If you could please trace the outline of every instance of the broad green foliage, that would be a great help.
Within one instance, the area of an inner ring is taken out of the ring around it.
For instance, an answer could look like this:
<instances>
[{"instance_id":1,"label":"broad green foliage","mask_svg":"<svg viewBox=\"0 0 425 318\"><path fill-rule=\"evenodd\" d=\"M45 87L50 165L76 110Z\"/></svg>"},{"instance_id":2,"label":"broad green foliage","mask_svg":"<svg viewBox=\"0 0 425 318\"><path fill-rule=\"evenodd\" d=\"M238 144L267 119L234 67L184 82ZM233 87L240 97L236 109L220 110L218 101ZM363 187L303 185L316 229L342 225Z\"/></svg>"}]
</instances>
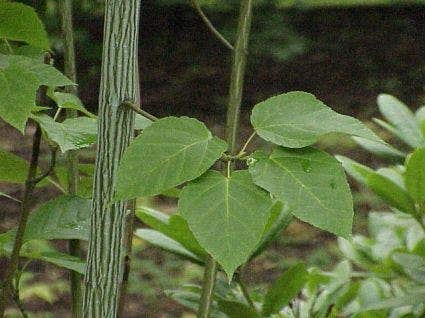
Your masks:
<instances>
[{"instance_id":1,"label":"broad green foliage","mask_svg":"<svg viewBox=\"0 0 425 318\"><path fill-rule=\"evenodd\" d=\"M419 148L414 151L407 161L406 168L405 176L406 186L410 194L417 203L424 204L425 202L425 148Z\"/></svg>"},{"instance_id":2,"label":"broad green foliage","mask_svg":"<svg viewBox=\"0 0 425 318\"><path fill-rule=\"evenodd\" d=\"M2 88L0 91L0 117L23 133L25 128L26 122L35 106L36 92L40 85L45 85L54 87L74 84L52 66L40 63L35 60L21 56L12 56L0 55L0 85Z\"/></svg>"},{"instance_id":3,"label":"broad green foliage","mask_svg":"<svg viewBox=\"0 0 425 318\"><path fill-rule=\"evenodd\" d=\"M353 204L347 181L340 163L328 154L312 148L307 148L296 150L276 148L269 157L254 156L254 162L249 169L255 183L268 191L278 199L287 204L291 213L302 220L323 229L344 237L349 237L351 232L353 213Z\"/></svg>"},{"instance_id":4,"label":"broad green foliage","mask_svg":"<svg viewBox=\"0 0 425 318\"><path fill-rule=\"evenodd\" d=\"M181 193L179 203L179 209L201 246L213 256L231 278L236 268L247 260L259 242L270 213L272 202L267 193L254 185L247 171L234 171L231 176L227 177L218 172L210 171L199 179L188 184Z\"/></svg>"},{"instance_id":5,"label":"broad green foliage","mask_svg":"<svg viewBox=\"0 0 425 318\"><path fill-rule=\"evenodd\" d=\"M56 143L60 148L62 152L67 152L65 151L84 148L90 146L96 142L97 136L97 123L95 119L86 117L70 118L61 123L55 121L49 116L41 114L42 115L32 115L31 118L38 122L49 139Z\"/></svg>"},{"instance_id":6,"label":"broad green foliage","mask_svg":"<svg viewBox=\"0 0 425 318\"><path fill-rule=\"evenodd\" d=\"M189 260L196 263L203 263L202 259L188 250L182 245L178 242L169 238L169 237L165 235L160 232L148 229L138 229L134 232L136 236L148 242L165 250L173 253Z\"/></svg>"},{"instance_id":7,"label":"broad green foliage","mask_svg":"<svg viewBox=\"0 0 425 318\"><path fill-rule=\"evenodd\" d=\"M196 178L212 166L215 161L220 158L227 147L223 141L213 136L203 123L189 117L167 117L154 122L143 131L140 136L136 138L126 151L121 162L117 182L117 199L128 199L140 196L156 195L182 183Z\"/></svg>"},{"instance_id":8,"label":"broad green foliage","mask_svg":"<svg viewBox=\"0 0 425 318\"><path fill-rule=\"evenodd\" d=\"M61 196L45 203L31 213L26 228L24 238L25 241L38 240L73 239L88 240L89 230L90 206L90 200L77 197L65 196ZM3 237L14 237L16 231L12 230L0 235Z\"/></svg>"},{"instance_id":9,"label":"broad green foliage","mask_svg":"<svg viewBox=\"0 0 425 318\"><path fill-rule=\"evenodd\" d=\"M415 204L412 198L405 188L403 178L396 170L384 169L375 171L343 156L337 156L338 160L341 161L346 171L358 181L367 185L386 202L403 212L411 214L415 214Z\"/></svg>"},{"instance_id":10,"label":"broad green foliage","mask_svg":"<svg viewBox=\"0 0 425 318\"><path fill-rule=\"evenodd\" d=\"M402 141L410 148L420 147L425 145L425 107L421 107L414 113L403 103L393 96L382 94L378 96L378 103L380 111L384 118L388 120L388 122L375 118L374 117L374 122L394 136ZM390 159L394 161L402 163L407 154L405 152L388 145L380 144L356 137L352 138L363 148L372 153L379 156Z\"/></svg>"},{"instance_id":11,"label":"broad green foliage","mask_svg":"<svg viewBox=\"0 0 425 318\"><path fill-rule=\"evenodd\" d=\"M23 184L27 176L28 166L28 162L22 158L11 153L0 149L0 182L7 182Z\"/></svg>"},{"instance_id":12,"label":"broad green foliage","mask_svg":"<svg viewBox=\"0 0 425 318\"><path fill-rule=\"evenodd\" d=\"M84 164L80 163L78 166L78 182L77 195L83 198L91 198L92 194L93 179L94 171L94 164ZM56 176L58 180L61 187L67 191L68 183L68 172L66 166L59 164L57 164L54 170Z\"/></svg>"},{"instance_id":13,"label":"broad green foliage","mask_svg":"<svg viewBox=\"0 0 425 318\"><path fill-rule=\"evenodd\" d=\"M52 200L38 207L30 216L27 225L24 237L24 245L20 255L32 259L43 260L82 273L84 270L84 262L78 258L59 252L43 240L68 239L76 239L87 240L89 234L90 200L75 197L63 196ZM13 229L5 233L0 234L0 254L3 253L9 254L12 250L13 243L15 236L15 230Z\"/></svg>"},{"instance_id":14,"label":"broad green foliage","mask_svg":"<svg viewBox=\"0 0 425 318\"><path fill-rule=\"evenodd\" d=\"M264 303L262 311L264 316L269 316L272 314L276 314L292 300L299 293L306 283L308 278L308 274L306 269L303 264L297 264L290 268L285 272L275 281L270 289L266 294Z\"/></svg>"},{"instance_id":15,"label":"broad green foliage","mask_svg":"<svg viewBox=\"0 0 425 318\"><path fill-rule=\"evenodd\" d=\"M30 7L21 3L13 2L0 1L0 38L25 42L33 46L48 50L50 46L47 35L41 21L39 19L33 8Z\"/></svg>"},{"instance_id":16,"label":"broad green foliage","mask_svg":"<svg viewBox=\"0 0 425 318\"><path fill-rule=\"evenodd\" d=\"M86 109L81 101L76 95L68 93L58 92L52 91L54 92L48 92L49 97L51 97L56 103L59 108L69 109L73 109L81 112L88 117L96 119L95 115L91 113Z\"/></svg>"},{"instance_id":17,"label":"broad green foliage","mask_svg":"<svg viewBox=\"0 0 425 318\"><path fill-rule=\"evenodd\" d=\"M423 138L421 131L419 127L416 119L414 115L407 106L400 101L394 97L386 94L379 95L377 100L380 111L385 118L394 128L398 132L398 136L405 142L412 147L418 147L424 145Z\"/></svg>"},{"instance_id":18,"label":"broad green foliage","mask_svg":"<svg viewBox=\"0 0 425 318\"><path fill-rule=\"evenodd\" d=\"M136 114L135 117L134 129L137 130L142 130L149 126L152 122L152 121L145 117L140 115L141 114Z\"/></svg>"},{"instance_id":19,"label":"broad green foliage","mask_svg":"<svg viewBox=\"0 0 425 318\"><path fill-rule=\"evenodd\" d=\"M39 84L38 80L34 74L23 66L15 65L10 65L5 68L0 68L0 87L3 87L0 91L0 117L14 127L23 133L25 128L26 122L30 115L32 110L35 105L34 101Z\"/></svg>"},{"instance_id":20,"label":"broad green foliage","mask_svg":"<svg viewBox=\"0 0 425 318\"><path fill-rule=\"evenodd\" d=\"M158 211L146 207L136 208L136 216L142 221L153 229L160 232L179 243L189 251L195 254L201 259L205 257L206 253L196 240L189 228L184 218L178 214L174 214L170 216Z\"/></svg>"},{"instance_id":21,"label":"broad green foliage","mask_svg":"<svg viewBox=\"0 0 425 318\"><path fill-rule=\"evenodd\" d=\"M378 137L358 120L354 118L336 113L312 95L304 92L292 92L284 94L278 95L256 105L252 112L251 121L258 135L266 140L285 147L296 148L300 148L314 144L321 136L331 133L342 133L362 137L377 142L381 142L380 138Z\"/></svg>"}]
</instances>

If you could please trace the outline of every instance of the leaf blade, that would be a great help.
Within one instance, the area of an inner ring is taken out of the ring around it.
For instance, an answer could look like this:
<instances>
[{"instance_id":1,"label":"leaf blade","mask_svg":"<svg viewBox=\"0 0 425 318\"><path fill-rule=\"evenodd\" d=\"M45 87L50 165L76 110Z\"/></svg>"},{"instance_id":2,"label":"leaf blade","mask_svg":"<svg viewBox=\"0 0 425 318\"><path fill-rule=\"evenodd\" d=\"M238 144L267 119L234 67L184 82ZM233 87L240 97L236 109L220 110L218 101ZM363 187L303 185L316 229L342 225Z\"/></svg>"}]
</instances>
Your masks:
<instances>
[{"instance_id":1,"label":"leaf blade","mask_svg":"<svg viewBox=\"0 0 425 318\"><path fill-rule=\"evenodd\" d=\"M258 104L252 109L251 122L257 133L261 137L266 140L281 146L292 148L300 148L314 144L320 136L330 133L342 133L365 138L372 141L383 143L383 141L357 119L337 113L309 93L296 91L272 97Z\"/></svg>"}]
</instances>

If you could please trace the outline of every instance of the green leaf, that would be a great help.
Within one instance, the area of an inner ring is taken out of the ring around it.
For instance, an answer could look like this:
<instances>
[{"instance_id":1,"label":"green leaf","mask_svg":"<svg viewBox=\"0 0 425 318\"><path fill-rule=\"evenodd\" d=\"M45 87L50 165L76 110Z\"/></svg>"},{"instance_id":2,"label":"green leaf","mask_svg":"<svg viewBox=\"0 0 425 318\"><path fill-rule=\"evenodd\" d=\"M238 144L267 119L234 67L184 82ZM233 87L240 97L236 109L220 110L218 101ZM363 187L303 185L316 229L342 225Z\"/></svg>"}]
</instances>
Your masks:
<instances>
[{"instance_id":1,"label":"green leaf","mask_svg":"<svg viewBox=\"0 0 425 318\"><path fill-rule=\"evenodd\" d=\"M385 299L375 303L372 303L365 307L361 308L361 311L375 310L384 309L388 309L407 306L411 305L414 306L419 304L423 304L425 301L425 288L422 286L409 290L405 295L398 295L397 297Z\"/></svg>"},{"instance_id":2,"label":"green leaf","mask_svg":"<svg viewBox=\"0 0 425 318\"><path fill-rule=\"evenodd\" d=\"M117 183L117 191L116 198L121 200L144 196L156 195L182 183L196 178L209 169L227 148L226 143L218 138L214 137L204 124L195 119L186 117L166 117L155 122L142 131L140 136L135 139L125 152L119 168Z\"/></svg>"},{"instance_id":3,"label":"green leaf","mask_svg":"<svg viewBox=\"0 0 425 318\"><path fill-rule=\"evenodd\" d=\"M342 163L347 173L354 177L358 181L365 184L387 203L403 212L410 214L415 214L415 206L413 201L409 194L400 184L400 180L398 176L394 175L394 171L391 176L388 173L388 169L383 170L379 173L350 159L343 156L336 156L338 160Z\"/></svg>"},{"instance_id":4,"label":"green leaf","mask_svg":"<svg viewBox=\"0 0 425 318\"><path fill-rule=\"evenodd\" d=\"M205 250L199 245L189 228L185 219L177 213L170 216L150 208L144 207L137 207L135 214L142 221L153 229L158 231L181 244L184 247L202 259L206 256Z\"/></svg>"},{"instance_id":5,"label":"green leaf","mask_svg":"<svg viewBox=\"0 0 425 318\"><path fill-rule=\"evenodd\" d=\"M140 238L148 242L153 245L157 246L165 250L173 253L188 259L198 264L202 264L203 262L199 257L188 250L179 243L158 231L147 229L139 229L135 231L135 235Z\"/></svg>"},{"instance_id":6,"label":"green leaf","mask_svg":"<svg viewBox=\"0 0 425 318\"><path fill-rule=\"evenodd\" d=\"M219 310L224 313L227 317L232 318L258 318L260 317L256 311L251 307L245 304L238 301L223 299L218 299L217 301Z\"/></svg>"},{"instance_id":7,"label":"green leaf","mask_svg":"<svg viewBox=\"0 0 425 318\"><path fill-rule=\"evenodd\" d=\"M416 202L423 204L425 203L425 170L424 172L425 164L425 148L419 148L414 151L409 157L406 164L406 171L404 175L407 188L410 194Z\"/></svg>"},{"instance_id":8,"label":"green leaf","mask_svg":"<svg viewBox=\"0 0 425 318\"><path fill-rule=\"evenodd\" d=\"M353 140L360 146L366 150L378 156L381 156L385 158L393 158L397 160L405 158L406 154L395 148L387 144L385 144L378 142L373 141L359 137L352 137Z\"/></svg>"},{"instance_id":9,"label":"green leaf","mask_svg":"<svg viewBox=\"0 0 425 318\"><path fill-rule=\"evenodd\" d=\"M77 257L72 256L68 254L60 252L53 248L49 242L42 240L33 240L24 242L19 256L31 259L45 261L56 265L62 267L73 270L84 275L85 262ZM10 255L13 249L14 235L10 235L10 232L0 234L0 255Z\"/></svg>"},{"instance_id":10,"label":"green leaf","mask_svg":"<svg viewBox=\"0 0 425 318\"><path fill-rule=\"evenodd\" d=\"M52 92L48 94L56 103L59 108L69 109L73 109L81 112L87 116L96 120L97 116L93 114L86 109L81 101L76 95L68 93L58 92Z\"/></svg>"},{"instance_id":11,"label":"green leaf","mask_svg":"<svg viewBox=\"0 0 425 318\"><path fill-rule=\"evenodd\" d=\"M71 196L60 196L42 205L30 214L24 236L24 241L37 240L72 239L88 240L90 219L91 204L89 200ZM2 234L3 239L15 237L15 229Z\"/></svg>"},{"instance_id":12,"label":"green leaf","mask_svg":"<svg viewBox=\"0 0 425 318\"><path fill-rule=\"evenodd\" d=\"M384 143L373 132L356 119L351 117L339 114L334 111L309 93L301 92L296 91L272 97L256 105L253 109L251 117L251 121L258 135L266 140L285 147L294 148L300 148L314 144L321 136L331 133L343 133L360 137L377 142Z\"/></svg>"},{"instance_id":13,"label":"green leaf","mask_svg":"<svg viewBox=\"0 0 425 318\"><path fill-rule=\"evenodd\" d=\"M11 65L6 68L0 70L0 117L8 123L17 129L22 133L24 133L27 120L31 114L31 111L35 105L36 92L39 86L39 81L33 73L24 67L19 65Z\"/></svg>"},{"instance_id":14,"label":"green leaf","mask_svg":"<svg viewBox=\"0 0 425 318\"><path fill-rule=\"evenodd\" d=\"M404 272L410 277L414 280L420 283L425 284L425 258L418 255L411 254L407 253L395 253L391 256L394 262L401 266Z\"/></svg>"},{"instance_id":15,"label":"green leaf","mask_svg":"<svg viewBox=\"0 0 425 318\"><path fill-rule=\"evenodd\" d=\"M234 171L231 176L227 177L216 171L209 171L200 178L189 183L182 191L179 201L179 209L199 243L223 268L230 280L237 267L245 262L255 249L261 238L270 213L272 202L267 193L253 184L248 171Z\"/></svg>"},{"instance_id":16,"label":"green leaf","mask_svg":"<svg viewBox=\"0 0 425 318\"><path fill-rule=\"evenodd\" d=\"M30 117L37 121L50 140L56 143L60 148L62 152L88 147L95 143L97 138L97 121L94 119L86 117L70 118L61 123L54 121L51 117L41 114L37 115L32 115Z\"/></svg>"},{"instance_id":17,"label":"green leaf","mask_svg":"<svg viewBox=\"0 0 425 318\"><path fill-rule=\"evenodd\" d=\"M0 88L0 117L21 132L24 132L27 120L31 115L32 110L36 107L35 103L36 93L40 85L57 86L74 84L52 66L40 63L33 59L21 56L3 55L0 54Z\"/></svg>"},{"instance_id":18,"label":"green leaf","mask_svg":"<svg viewBox=\"0 0 425 318\"><path fill-rule=\"evenodd\" d=\"M11 153L0 149L0 182L8 182L21 184L25 183L29 166L28 162L22 158Z\"/></svg>"},{"instance_id":19,"label":"green leaf","mask_svg":"<svg viewBox=\"0 0 425 318\"><path fill-rule=\"evenodd\" d=\"M407 144L414 148L418 147L424 144L424 142L421 131L414 114L406 105L396 98L390 95L384 94L379 94L377 101L380 111L387 121L391 123L398 132L398 134L403 141Z\"/></svg>"},{"instance_id":20,"label":"green leaf","mask_svg":"<svg viewBox=\"0 0 425 318\"><path fill-rule=\"evenodd\" d=\"M296 264L283 273L273 284L267 293L264 302L262 311L264 316L269 316L273 314L276 314L284 307L295 297L297 296L304 286L308 279L308 273L306 269L304 264Z\"/></svg>"},{"instance_id":21,"label":"green leaf","mask_svg":"<svg viewBox=\"0 0 425 318\"><path fill-rule=\"evenodd\" d=\"M146 128L147 127L152 124L152 121L145 117L139 114L136 114L135 117L134 129L137 130L142 130Z\"/></svg>"},{"instance_id":22,"label":"green leaf","mask_svg":"<svg viewBox=\"0 0 425 318\"><path fill-rule=\"evenodd\" d=\"M44 85L50 87L58 87L62 86L75 85L74 83L53 66L40 62L36 59L23 56L13 55L0 55L0 65L5 64L9 66L18 66L23 68L30 72L38 79L39 85Z\"/></svg>"},{"instance_id":23,"label":"green leaf","mask_svg":"<svg viewBox=\"0 0 425 318\"><path fill-rule=\"evenodd\" d=\"M279 235L291 222L293 219L293 217L288 208L288 207L281 202L277 200L274 204L271 210L269 219L267 223L261 240L251 258L253 258L262 253Z\"/></svg>"},{"instance_id":24,"label":"green leaf","mask_svg":"<svg viewBox=\"0 0 425 318\"><path fill-rule=\"evenodd\" d=\"M0 1L0 38L3 38L16 41L23 41L33 46L49 50L50 46L46 32L42 23L38 17L34 9L22 3Z\"/></svg>"},{"instance_id":25,"label":"green leaf","mask_svg":"<svg viewBox=\"0 0 425 318\"><path fill-rule=\"evenodd\" d=\"M268 191L279 200L286 204L293 215L302 220L320 228L346 238L350 237L353 217L353 205L350 190L340 163L331 156L314 148L294 149L276 148L268 158L257 160L248 167L255 183Z\"/></svg>"}]
</instances>

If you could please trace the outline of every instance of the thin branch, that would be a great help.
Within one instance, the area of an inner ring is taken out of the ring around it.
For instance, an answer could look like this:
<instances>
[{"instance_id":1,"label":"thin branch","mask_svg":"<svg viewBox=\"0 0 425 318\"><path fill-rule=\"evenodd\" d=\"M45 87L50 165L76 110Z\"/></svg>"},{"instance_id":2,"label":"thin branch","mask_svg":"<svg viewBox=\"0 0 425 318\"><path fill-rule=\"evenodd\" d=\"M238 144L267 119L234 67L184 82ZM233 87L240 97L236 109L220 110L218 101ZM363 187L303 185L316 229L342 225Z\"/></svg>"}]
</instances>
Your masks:
<instances>
[{"instance_id":1,"label":"thin branch","mask_svg":"<svg viewBox=\"0 0 425 318\"><path fill-rule=\"evenodd\" d=\"M214 288L217 270L217 264L212 257L208 255L203 279L202 293L200 301L200 304L197 316L197 318L209 318L210 314L213 296L214 292Z\"/></svg>"},{"instance_id":2,"label":"thin branch","mask_svg":"<svg viewBox=\"0 0 425 318\"><path fill-rule=\"evenodd\" d=\"M193 6L205 24L211 32L215 35L217 39L221 42L228 48L233 51L235 49L234 48L225 38L214 26L205 14L202 9L198 2L195 0L190 0Z\"/></svg>"},{"instance_id":3,"label":"thin branch","mask_svg":"<svg viewBox=\"0 0 425 318\"><path fill-rule=\"evenodd\" d=\"M238 155L238 157L240 157L244 155L247 147L254 137L255 137L256 133L255 131L254 131L247 140L240 151Z\"/></svg>"},{"instance_id":4,"label":"thin branch","mask_svg":"<svg viewBox=\"0 0 425 318\"><path fill-rule=\"evenodd\" d=\"M56 159L57 147L53 147L55 148L51 148L51 158L49 166L47 170L42 175L38 176L31 180L29 180L35 184L35 185L37 184L50 175L54 169L56 163Z\"/></svg>"},{"instance_id":5,"label":"thin branch","mask_svg":"<svg viewBox=\"0 0 425 318\"><path fill-rule=\"evenodd\" d=\"M128 107L137 113L153 121L157 121L158 119L158 118L151 114L143 110L136 104L130 101L125 101L120 105L127 107Z\"/></svg>"}]
</instances>

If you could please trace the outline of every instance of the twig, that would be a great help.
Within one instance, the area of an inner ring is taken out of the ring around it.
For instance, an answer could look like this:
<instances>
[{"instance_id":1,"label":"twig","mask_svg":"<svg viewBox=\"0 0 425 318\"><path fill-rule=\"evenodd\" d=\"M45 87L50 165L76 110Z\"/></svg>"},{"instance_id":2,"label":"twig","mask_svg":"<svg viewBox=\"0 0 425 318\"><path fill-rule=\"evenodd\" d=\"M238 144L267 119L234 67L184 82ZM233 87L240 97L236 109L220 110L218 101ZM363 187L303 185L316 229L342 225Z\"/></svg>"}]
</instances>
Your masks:
<instances>
[{"instance_id":1,"label":"twig","mask_svg":"<svg viewBox=\"0 0 425 318\"><path fill-rule=\"evenodd\" d=\"M136 104L130 101L125 101L120 105L127 107L128 107L137 113L153 121L157 121L158 119L158 118L143 110Z\"/></svg>"},{"instance_id":2,"label":"twig","mask_svg":"<svg viewBox=\"0 0 425 318\"><path fill-rule=\"evenodd\" d=\"M214 26L205 14L202 9L198 2L195 0L190 0L193 6L203 21L210 31L214 34L217 39L221 42L228 48L233 51L235 49L234 48L225 38Z\"/></svg>"},{"instance_id":3,"label":"twig","mask_svg":"<svg viewBox=\"0 0 425 318\"><path fill-rule=\"evenodd\" d=\"M254 131L247 140L243 146L238 154L238 156L243 156L245 153L247 147L254 137L255 137L256 133L255 131Z\"/></svg>"},{"instance_id":4,"label":"twig","mask_svg":"<svg viewBox=\"0 0 425 318\"><path fill-rule=\"evenodd\" d=\"M30 181L36 185L44 179L49 176L54 169L56 163L56 159L57 147L53 147L52 149L51 147L51 158L50 163L48 169L44 173L39 176L38 176L31 180Z\"/></svg>"},{"instance_id":5,"label":"twig","mask_svg":"<svg viewBox=\"0 0 425 318\"><path fill-rule=\"evenodd\" d=\"M207 258L203 280L202 292L199 309L198 311L197 318L209 318L210 314L213 297L214 292L214 288L217 270L217 264L212 257L208 255Z\"/></svg>"}]
</instances>

